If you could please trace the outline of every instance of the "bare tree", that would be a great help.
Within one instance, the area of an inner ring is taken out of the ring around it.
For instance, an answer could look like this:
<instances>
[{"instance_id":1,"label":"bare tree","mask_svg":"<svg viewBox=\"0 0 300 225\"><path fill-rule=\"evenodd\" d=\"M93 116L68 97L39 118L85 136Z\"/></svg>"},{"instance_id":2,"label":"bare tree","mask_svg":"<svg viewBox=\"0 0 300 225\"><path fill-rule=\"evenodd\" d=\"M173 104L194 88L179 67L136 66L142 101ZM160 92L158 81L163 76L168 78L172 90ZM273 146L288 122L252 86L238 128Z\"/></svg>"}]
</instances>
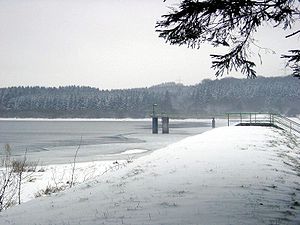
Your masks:
<instances>
[{"instance_id":1,"label":"bare tree","mask_svg":"<svg viewBox=\"0 0 300 225\"><path fill-rule=\"evenodd\" d=\"M29 164L27 164L27 150L26 148L23 159L21 160L13 160L12 163L12 169L15 174L16 174L17 180L18 200L18 204L21 204L21 188L23 177L23 173L26 171Z\"/></svg>"},{"instance_id":2,"label":"bare tree","mask_svg":"<svg viewBox=\"0 0 300 225\"><path fill-rule=\"evenodd\" d=\"M6 144L4 148L4 154L2 157L0 162L1 164L0 185L0 211L2 211L10 206L14 204L13 201L15 194L14 172L12 168L11 152L11 148L10 145Z\"/></svg>"},{"instance_id":3,"label":"bare tree","mask_svg":"<svg viewBox=\"0 0 300 225\"><path fill-rule=\"evenodd\" d=\"M10 145L6 144L4 148L4 154L1 159L0 170L1 171L0 178L0 211L1 211L15 204L21 204L21 196L22 184L25 178L29 178L35 172L38 162L28 162L27 157L27 148L25 152L23 159L16 159L12 158ZM26 172L26 174L23 173Z\"/></svg>"},{"instance_id":4,"label":"bare tree","mask_svg":"<svg viewBox=\"0 0 300 225\"><path fill-rule=\"evenodd\" d=\"M186 45L193 48L197 48L204 43L208 43L214 46L225 46L228 50L227 54L220 55L212 54L212 68L216 70L216 76L220 76L233 70L239 71L250 78L256 78L255 64L250 58L250 45L255 45L255 40L253 35L259 27L268 24L274 27L286 30L290 28L291 34L286 36L286 39L300 35L300 31L295 24L300 20L299 0L202 0L183 0L177 8L171 8L171 12L162 16L162 20L157 22L157 31L160 37L164 38L168 43L178 45ZM292 49L289 55L283 55L282 57L288 59L288 66L294 71L293 75L300 78L300 49Z\"/></svg>"},{"instance_id":5,"label":"bare tree","mask_svg":"<svg viewBox=\"0 0 300 225\"><path fill-rule=\"evenodd\" d=\"M74 184L74 179L75 171L76 161L79 149L80 149L82 142L82 135L80 141L80 142L75 152L75 154L73 159L73 163L71 177L70 186L71 188Z\"/></svg>"}]
</instances>

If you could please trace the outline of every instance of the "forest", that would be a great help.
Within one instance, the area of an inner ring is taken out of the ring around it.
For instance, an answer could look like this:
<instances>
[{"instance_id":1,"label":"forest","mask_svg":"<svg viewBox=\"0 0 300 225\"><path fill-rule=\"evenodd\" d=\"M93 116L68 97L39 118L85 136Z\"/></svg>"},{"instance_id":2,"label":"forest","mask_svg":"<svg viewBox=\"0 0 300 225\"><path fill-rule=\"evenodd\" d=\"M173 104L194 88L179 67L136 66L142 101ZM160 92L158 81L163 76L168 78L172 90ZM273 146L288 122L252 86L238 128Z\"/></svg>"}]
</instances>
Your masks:
<instances>
[{"instance_id":1,"label":"forest","mask_svg":"<svg viewBox=\"0 0 300 225\"><path fill-rule=\"evenodd\" d=\"M171 82L157 85L145 88L141 88L106 90L101 90L97 88L82 86L50 87L14 87L0 88L0 117L5 118L92 118L145 118L151 116L153 104L157 104L156 111L159 113L164 113L176 118L200 118L221 115L227 112L238 112L242 111L255 112L269 112L280 113L289 116L300 114L300 80L291 76L284 77L259 77L255 79L248 79L226 78L215 80L206 79L198 84L188 86L181 84Z\"/></svg>"}]
</instances>

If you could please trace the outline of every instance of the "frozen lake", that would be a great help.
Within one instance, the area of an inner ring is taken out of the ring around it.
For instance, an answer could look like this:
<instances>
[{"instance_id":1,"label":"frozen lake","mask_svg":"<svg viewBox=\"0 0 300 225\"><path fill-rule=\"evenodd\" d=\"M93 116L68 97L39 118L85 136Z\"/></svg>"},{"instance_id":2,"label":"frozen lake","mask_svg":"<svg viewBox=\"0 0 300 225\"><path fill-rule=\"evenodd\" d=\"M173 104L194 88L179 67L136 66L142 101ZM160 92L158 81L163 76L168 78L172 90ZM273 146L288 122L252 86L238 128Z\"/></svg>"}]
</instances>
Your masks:
<instances>
[{"instance_id":1,"label":"frozen lake","mask_svg":"<svg viewBox=\"0 0 300 225\"><path fill-rule=\"evenodd\" d=\"M152 151L161 148L178 141L188 136L198 134L211 129L211 120L170 120L170 134L151 134L151 120L49 120L30 120L2 119L0 122L0 144L2 149L1 154L3 154L4 145L8 143L11 147L13 156L22 156L27 148L28 154L28 159L33 161L38 160L42 164L48 164L67 163L71 162L78 146L80 145L77 161L109 160L114 159L127 159L129 155L120 153L127 151L136 150L143 150ZM217 121L217 126L223 126L227 121Z\"/></svg>"}]
</instances>

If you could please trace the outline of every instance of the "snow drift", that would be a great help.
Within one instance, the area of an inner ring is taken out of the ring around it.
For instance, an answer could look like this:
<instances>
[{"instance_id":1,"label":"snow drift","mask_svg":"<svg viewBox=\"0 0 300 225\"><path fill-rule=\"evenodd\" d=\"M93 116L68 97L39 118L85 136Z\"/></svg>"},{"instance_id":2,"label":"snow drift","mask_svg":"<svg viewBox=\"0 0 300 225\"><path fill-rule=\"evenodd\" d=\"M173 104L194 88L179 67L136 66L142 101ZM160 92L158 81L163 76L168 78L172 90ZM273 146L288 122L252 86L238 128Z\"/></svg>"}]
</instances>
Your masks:
<instances>
[{"instance_id":1,"label":"snow drift","mask_svg":"<svg viewBox=\"0 0 300 225\"><path fill-rule=\"evenodd\" d=\"M300 176L300 156L297 138L284 131L273 128L257 127L223 127L188 138L136 160L120 170L109 172L95 180L49 197L40 198L7 210L0 214L0 224L52 225L79 224L83 225L100 224L202 224L295 224L300 223Z\"/></svg>"}]
</instances>

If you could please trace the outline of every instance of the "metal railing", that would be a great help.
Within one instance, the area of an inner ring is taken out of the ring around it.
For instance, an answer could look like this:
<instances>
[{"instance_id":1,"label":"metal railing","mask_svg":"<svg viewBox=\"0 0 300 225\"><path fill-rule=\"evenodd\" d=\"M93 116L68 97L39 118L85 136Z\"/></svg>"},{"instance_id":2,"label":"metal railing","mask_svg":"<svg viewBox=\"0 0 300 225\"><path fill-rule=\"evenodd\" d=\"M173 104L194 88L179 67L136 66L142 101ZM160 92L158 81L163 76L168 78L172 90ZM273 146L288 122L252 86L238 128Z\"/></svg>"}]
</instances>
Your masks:
<instances>
[{"instance_id":1,"label":"metal railing","mask_svg":"<svg viewBox=\"0 0 300 225\"><path fill-rule=\"evenodd\" d=\"M274 114L274 119L273 123L279 127L280 127L290 132L294 131L295 132L299 134L300 134L300 124L288 118L278 114Z\"/></svg>"},{"instance_id":2,"label":"metal railing","mask_svg":"<svg viewBox=\"0 0 300 225\"><path fill-rule=\"evenodd\" d=\"M290 132L295 132L299 134L300 134L300 124L286 117L279 114L272 113L250 112L233 112L229 113L225 113L228 121L228 126L232 125L231 124L235 125L262 126L275 126L281 128Z\"/></svg>"}]
</instances>

